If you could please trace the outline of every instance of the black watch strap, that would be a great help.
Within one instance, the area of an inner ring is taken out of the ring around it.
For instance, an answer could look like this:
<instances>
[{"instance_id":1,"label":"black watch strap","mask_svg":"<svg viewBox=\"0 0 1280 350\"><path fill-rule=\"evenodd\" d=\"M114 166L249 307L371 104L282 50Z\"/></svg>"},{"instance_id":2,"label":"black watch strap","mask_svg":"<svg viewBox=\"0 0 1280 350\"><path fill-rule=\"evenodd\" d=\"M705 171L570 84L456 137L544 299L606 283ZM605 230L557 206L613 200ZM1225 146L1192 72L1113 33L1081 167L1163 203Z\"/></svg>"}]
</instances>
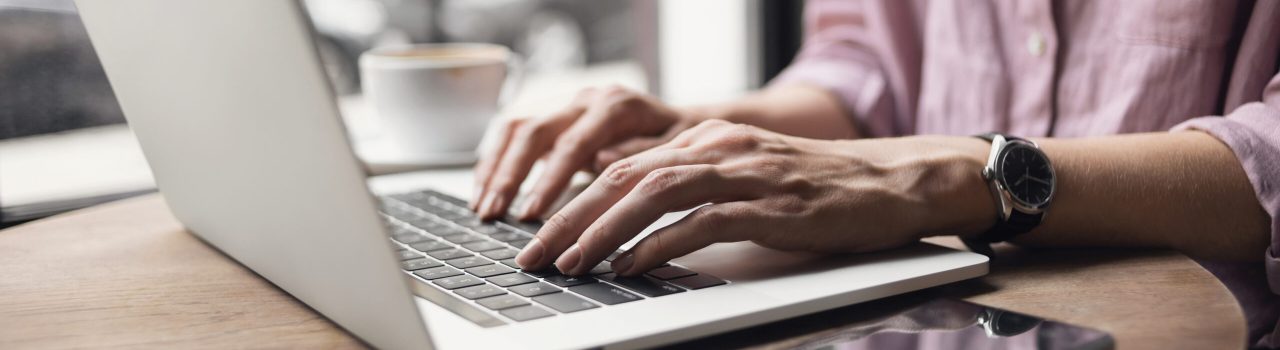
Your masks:
<instances>
[{"instance_id":1,"label":"black watch strap","mask_svg":"<svg viewBox=\"0 0 1280 350\"><path fill-rule=\"evenodd\" d=\"M966 237L962 238L963 243L971 250L991 257L994 253L990 245L995 243L1007 241L1019 235L1030 231L1040 224L1043 217L1043 213L1031 214L1013 211L1008 219L1003 221L997 221L995 225L990 229L976 236Z\"/></svg>"}]
</instances>

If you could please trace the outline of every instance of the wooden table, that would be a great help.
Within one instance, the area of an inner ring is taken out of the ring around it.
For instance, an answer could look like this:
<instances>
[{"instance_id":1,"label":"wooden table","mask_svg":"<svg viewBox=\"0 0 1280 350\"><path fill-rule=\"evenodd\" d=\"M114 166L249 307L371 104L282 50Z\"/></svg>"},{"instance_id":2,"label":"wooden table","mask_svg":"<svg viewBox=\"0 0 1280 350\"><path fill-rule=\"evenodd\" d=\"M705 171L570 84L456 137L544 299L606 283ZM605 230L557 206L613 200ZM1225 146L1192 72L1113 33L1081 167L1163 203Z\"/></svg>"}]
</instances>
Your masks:
<instances>
[{"instance_id":1,"label":"wooden table","mask_svg":"<svg viewBox=\"0 0 1280 350\"><path fill-rule=\"evenodd\" d=\"M0 231L0 348L161 347L242 348L246 347L355 348L365 345L279 289L190 235L171 215L157 194L78 211ZM790 347L837 332L884 310L936 297L952 297L1100 329L1112 333L1120 348L1244 348L1245 326L1241 310L1225 287L1192 260L1171 251L1066 250L1030 252L1009 247L993 265L991 275L978 279L696 340L676 347ZM958 241L943 239L934 242L958 247Z\"/></svg>"}]
</instances>

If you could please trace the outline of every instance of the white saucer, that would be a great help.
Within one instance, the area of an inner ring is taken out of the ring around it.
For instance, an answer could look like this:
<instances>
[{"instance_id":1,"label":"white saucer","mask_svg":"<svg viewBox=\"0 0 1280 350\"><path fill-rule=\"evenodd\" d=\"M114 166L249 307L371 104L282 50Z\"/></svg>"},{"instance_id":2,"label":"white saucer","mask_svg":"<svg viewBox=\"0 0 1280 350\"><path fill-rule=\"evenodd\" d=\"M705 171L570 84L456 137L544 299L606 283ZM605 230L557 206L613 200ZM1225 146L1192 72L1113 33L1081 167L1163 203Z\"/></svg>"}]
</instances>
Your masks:
<instances>
[{"instance_id":1,"label":"white saucer","mask_svg":"<svg viewBox=\"0 0 1280 350\"><path fill-rule=\"evenodd\" d=\"M435 153L414 153L404 152L382 138L375 138L356 141L356 154L365 164L372 175L378 175L427 169L470 166L476 163L477 157L474 151L470 151Z\"/></svg>"}]
</instances>

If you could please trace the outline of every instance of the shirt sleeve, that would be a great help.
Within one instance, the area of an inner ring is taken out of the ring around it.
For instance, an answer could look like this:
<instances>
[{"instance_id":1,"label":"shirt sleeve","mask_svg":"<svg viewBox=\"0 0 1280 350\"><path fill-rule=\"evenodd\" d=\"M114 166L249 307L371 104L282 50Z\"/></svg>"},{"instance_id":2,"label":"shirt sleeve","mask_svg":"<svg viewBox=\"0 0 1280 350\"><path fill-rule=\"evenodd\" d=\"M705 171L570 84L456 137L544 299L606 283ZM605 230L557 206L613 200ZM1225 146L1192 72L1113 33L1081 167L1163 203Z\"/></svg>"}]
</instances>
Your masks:
<instances>
[{"instance_id":1,"label":"shirt sleeve","mask_svg":"<svg viewBox=\"0 0 1280 350\"><path fill-rule=\"evenodd\" d=\"M826 89L840 100L846 114L851 116L862 137L880 137L904 135L914 131L913 103L921 53L917 10L920 5L909 1L877 1L809 0L805 8L805 38L801 48L791 65L770 82L770 87L799 83L812 84Z\"/></svg>"},{"instance_id":2,"label":"shirt sleeve","mask_svg":"<svg viewBox=\"0 0 1280 350\"><path fill-rule=\"evenodd\" d=\"M1191 119L1174 127L1174 131L1192 129L1207 132L1225 143L1233 152L1246 172L1259 202L1270 217L1271 245L1265 253L1268 284L1272 292L1280 294L1280 260L1276 257L1280 249L1280 75L1276 75L1267 84L1261 101L1244 104L1222 117L1203 117Z\"/></svg>"}]
</instances>

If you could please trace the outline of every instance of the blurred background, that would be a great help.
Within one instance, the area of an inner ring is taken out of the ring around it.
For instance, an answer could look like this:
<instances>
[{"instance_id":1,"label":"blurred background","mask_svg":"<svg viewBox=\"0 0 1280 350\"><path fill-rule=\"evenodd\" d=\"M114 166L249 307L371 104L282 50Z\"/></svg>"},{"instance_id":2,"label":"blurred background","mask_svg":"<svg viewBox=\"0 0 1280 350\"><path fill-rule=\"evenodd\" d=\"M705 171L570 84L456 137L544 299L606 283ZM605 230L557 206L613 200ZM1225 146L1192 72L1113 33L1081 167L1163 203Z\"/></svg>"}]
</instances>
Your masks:
<instances>
[{"instance_id":1,"label":"blurred background","mask_svg":"<svg viewBox=\"0 0 1280 350\"><path fill-rule=\"evenodd\" d=\"M378 139L377 125L362 103L357 59L363 51L382 46L434 42L485 42L506 45L525 58L525 76L520 95L502 111L502 117L544 115L565 104L578 89L589 86L617 84L648 92L676 104L704 103L735 97L763 85L789 63L801 41L802 0L304 0L305 5L315 27L317 47L361 157L379 173L414 170L413 164L401 164L361 145ZM111 200L152 192L155 186L140 150L134 141L71 0L0 0L0 227Z\"/></svg>"}]
</instances>

